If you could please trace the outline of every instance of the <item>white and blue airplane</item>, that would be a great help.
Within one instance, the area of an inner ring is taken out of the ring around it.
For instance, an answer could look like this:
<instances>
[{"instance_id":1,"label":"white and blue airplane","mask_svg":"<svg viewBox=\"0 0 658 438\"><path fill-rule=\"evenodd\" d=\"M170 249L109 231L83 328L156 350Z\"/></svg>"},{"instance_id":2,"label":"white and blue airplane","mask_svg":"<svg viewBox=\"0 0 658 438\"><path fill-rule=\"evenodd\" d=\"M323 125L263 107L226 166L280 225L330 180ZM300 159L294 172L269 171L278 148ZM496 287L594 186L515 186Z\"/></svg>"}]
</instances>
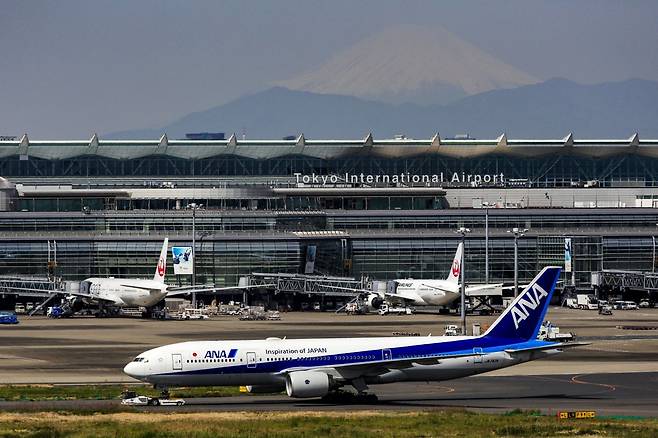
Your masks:
<instances>
[{"instance_id":1,"label":"white and blue airplane","mask_svg":"<svg viewBox=\"0 0 658 438\"><path fill-rule=\"evenodd\" d=\"M546 313L561 270L559 267L545 267L482 336L373 337L369 338L291 339L268 338L264 340L227 341L201 341L177 343L152 349L140 354L123 368L126 374L165 390L172 386L246 386L250 392L272 392L286 390L289 397L302 398L322 397L344 386L353 386L359 394L366 393L370 384L417 381L440 381L478 374L546 357L561 352L563 348L582 344L565 344L537 340L537 335Z\"/></svg>"}]
</instances>

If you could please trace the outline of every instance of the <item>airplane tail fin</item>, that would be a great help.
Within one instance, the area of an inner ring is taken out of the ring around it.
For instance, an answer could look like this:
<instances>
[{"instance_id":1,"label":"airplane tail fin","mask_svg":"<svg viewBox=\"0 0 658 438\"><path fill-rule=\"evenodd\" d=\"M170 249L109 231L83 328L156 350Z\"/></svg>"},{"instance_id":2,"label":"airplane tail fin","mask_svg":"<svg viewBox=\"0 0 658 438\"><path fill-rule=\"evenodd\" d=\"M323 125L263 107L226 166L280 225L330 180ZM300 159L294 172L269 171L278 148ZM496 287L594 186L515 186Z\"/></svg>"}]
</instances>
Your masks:
<instances>
[{"instance_id":1,"label":"airplane tail fin","mask_svg":"<svg viewBox=\"0 0 658 438\"><path fill-rule=\"evenodd\" d=\"M519 295L485 333L484 337L491 337L509 339L516 342L536 339L541 325L543 321L561 271L560 267L549 266L544 268L524 289Z\"/></svg>"},{"instance_id":2,"label":"airplane tail fin","mask_svg":"<svg viewBox=\"0 0 658 438\"><path fill-rule=\"evenodd\" d=\"M450 283L459 284L460 278L461 269L461 265L463 250L463 243L460 242L454 257L451 268L446 281Z\"/></svg>"},{"instance_id":3,"label":"airplane tail fin","mask_svg":"<svg viewBox=\"0 0 658 438\"><path fill-rule=\"evenodd\" d=\"M168 242L168 238L165 238L163 244L158 262L153 279L154 280L159 282L164 283L166 273L167 259Z\"/></svg>"}]
</instances>

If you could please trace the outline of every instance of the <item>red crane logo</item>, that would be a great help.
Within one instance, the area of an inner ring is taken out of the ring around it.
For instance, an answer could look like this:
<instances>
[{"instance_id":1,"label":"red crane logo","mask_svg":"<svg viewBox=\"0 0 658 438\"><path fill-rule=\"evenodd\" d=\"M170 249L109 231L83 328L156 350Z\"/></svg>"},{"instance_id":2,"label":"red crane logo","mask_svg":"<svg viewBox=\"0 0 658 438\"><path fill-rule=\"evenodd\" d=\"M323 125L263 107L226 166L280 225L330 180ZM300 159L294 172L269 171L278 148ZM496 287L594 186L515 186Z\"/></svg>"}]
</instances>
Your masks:
<instances>
[{"instance_id":1,"label":"red crane logo","mask_svg":"<svg viewBox=\"0 0 658 438\"><path fill-rule=\"evenodd\" d=\"M456 277L458 277L460 273L460 263L456 260L453 261L452 270L452 275Z\"/></svg>"}]
</instances>

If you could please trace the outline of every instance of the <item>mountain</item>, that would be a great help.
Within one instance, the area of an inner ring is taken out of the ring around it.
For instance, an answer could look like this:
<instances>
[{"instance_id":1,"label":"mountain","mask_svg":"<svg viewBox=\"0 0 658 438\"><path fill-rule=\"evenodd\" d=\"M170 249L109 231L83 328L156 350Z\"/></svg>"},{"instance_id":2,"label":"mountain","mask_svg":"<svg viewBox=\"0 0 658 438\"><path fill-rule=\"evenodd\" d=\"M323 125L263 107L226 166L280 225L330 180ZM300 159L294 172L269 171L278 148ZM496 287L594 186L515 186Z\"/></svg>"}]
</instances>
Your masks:
<instances>
[{"instance_id":1,"label":"mountain","mask_svg":"<svg viewBox=\"0 0 658 438\"><path fill-rule=\"evenodd\" d=\"M445 137L466 132L478 138L493 138L505 131L511 138L561 138L571 131L579 138L627 138L634 132L639 132L641 137L658 137L658 82L637 79L593 85L583 85L563 79L552 79L545 82L511 89L500 89L469 96L447 105L424 106L413 104L396 105L372 101L350 96L321 94L276 87L203 111L192 113L160 129L128 131L101 136L107 138L157 138L165 132L172 138L183 138L186 132L221 131L240 134L245 130L247 138L275 138L302 133L308 138L361 138L371 131L376 138L389 138L398 133L418 138L428 138L438 131Z\"/></svg>"},{"instance_id":2,"label":"mountain","mask_svg":"<svg viewBox=\"0 0 658 438\"><path fill-rule=\"evenodd\" d=\"M439 26L428 28L412 25L401 25L392 27L362 40L353 46L340 52L323 64L311 70L276 84L287 88L323 94L348 95L392 103L414 102L424 104L449 102L465 96L501 88L509 88L538 82L532 76L497 59Z\"/></svg>"}]
</instances>

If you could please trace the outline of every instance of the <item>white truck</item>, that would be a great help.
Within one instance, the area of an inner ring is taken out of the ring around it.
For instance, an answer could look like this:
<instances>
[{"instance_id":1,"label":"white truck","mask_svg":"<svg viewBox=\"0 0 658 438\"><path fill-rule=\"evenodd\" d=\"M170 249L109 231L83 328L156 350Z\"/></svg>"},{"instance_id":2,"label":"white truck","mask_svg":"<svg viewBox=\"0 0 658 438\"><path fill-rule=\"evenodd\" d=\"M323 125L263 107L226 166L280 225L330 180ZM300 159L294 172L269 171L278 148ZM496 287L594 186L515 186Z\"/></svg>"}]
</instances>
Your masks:
<instances>
[{"instance_id":1,"label":"white truck","mask_svg":"<svg viewBox=\"0 0 658 438\"><path fill-rule=\"evenodd\" d=\"M182 399L174 399L162 398L143 396L134 396L136 397L126 398L122 399L121 404L129 406L183 406L186 402Z\"/></svg>"},{"instance_id":2,"label":"white truck","mask_svg":"<svg viewBox=\"0 0 658 438\"><path fill-rule=\"evenodd\" d=\"M395 306L391 306L385 303L381 305L378 311L380 315L396 314L397 315L411 315L413 312L411 308L407 307Z\"/></svg>"},{"instance_id":3,"label":"white truck","mask_svg":"<svg viewBox=\"0 0 658 438\"><path fill-rule=\"evenodd\" d=\"M575 336L571 333L560 333L559 327L551 325L550 321L545 321L540 328L537 339L542 341L563 342L569 342L574 340Z\"/></svg>"},{"instance_id":4,"label":"white truck","mask_svg":"<svg viewBox=\"0 0 658 438\"><path fill-rule=\"evenodd\" d=\"M567 298L566 303L567 307L576 309L591 310L598 310L599 305L597 300L594 295L583 294L579 294L574 298Z\"/></svg>"}]
</instances>

